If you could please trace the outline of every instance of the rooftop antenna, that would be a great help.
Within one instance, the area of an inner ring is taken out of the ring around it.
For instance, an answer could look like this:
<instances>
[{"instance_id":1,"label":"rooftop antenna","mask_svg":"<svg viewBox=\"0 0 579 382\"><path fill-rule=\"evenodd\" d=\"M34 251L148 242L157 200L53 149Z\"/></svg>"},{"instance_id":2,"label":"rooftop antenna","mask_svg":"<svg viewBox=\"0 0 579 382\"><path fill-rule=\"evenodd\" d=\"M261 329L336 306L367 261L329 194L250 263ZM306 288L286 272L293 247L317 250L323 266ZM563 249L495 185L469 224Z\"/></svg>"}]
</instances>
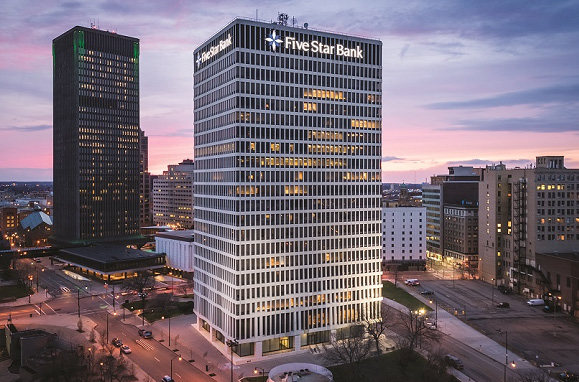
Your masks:
<instances>
[{"instance_id":1,"label":"rooftop antenna","mask_svg":"<svg viewBox=\"0 0 579 382\"><path fill-rule=\"evenodd\" d=\"M296 21L295 17L292 16L292 27L296 27L295 26L297 22L297 19Z\"/></svg>"},{"instance_id":2,"label":"rooftop antenna","mask_svg":"<svg viewBox=\"0 0 579 382\"><path fill-rule=\"evenodd\" d=\"M309 25L307 22L303 24L304 28L307 29L308 29Z\"/></svg>"},{"instance_id":3,"label":"rooftop antenna","mask_svg":"<svg viewBox=\"0 0 579 382\"><path fill-rule=\"evenodd\" d=\"M286 13L278 13L278 24L283 26L287 26L288 16Z\"/></svg>"},{"instance_id":4,"label":"rooftop antenna","mask_svg":"<svg viewBox=\"0 0 579 382\"><path fill-rule=\"evenodd\" d=\"M257 22L258 20L258 9L256 9L256 17L255 18Z\"/></svg>"}]
</instances>

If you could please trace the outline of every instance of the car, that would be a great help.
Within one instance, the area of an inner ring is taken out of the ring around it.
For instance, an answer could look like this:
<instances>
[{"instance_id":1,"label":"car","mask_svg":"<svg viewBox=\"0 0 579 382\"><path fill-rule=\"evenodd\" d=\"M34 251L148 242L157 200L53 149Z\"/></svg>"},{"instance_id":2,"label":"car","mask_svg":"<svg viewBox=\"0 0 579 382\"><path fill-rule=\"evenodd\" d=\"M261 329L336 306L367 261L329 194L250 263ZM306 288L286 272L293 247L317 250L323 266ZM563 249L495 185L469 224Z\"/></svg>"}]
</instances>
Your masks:
<instances>
[{"instance_id":1,"label":"car","mask_svg":"<svg viewBox=\"0 0 579 382\"><path fill-rule=\"evenodd\" d=\"M152 338L152 332L148 330L140 329L138 330L138 334L142 337L146 339L148 339Z\"/></svg>"},{"instance_id":2,"label":"car","mask_svg":"<svg viewBox=\"0 0 579 382\"><path fill-rule=\"evenodd\" d=\"M112 344L117 347L121 347L123 344L121 340L117 337L116 337L112 340Z\"/></svg>"},{"instance_id":3,"label":"car","mask_svg":"<svg viewBox=\"0 0 579 382\"><path fill-rule=\"evenodd\" d=\"M579 375L566 371L557 374L557 378L562 381L577 382L579 381Z\"/></svg>"},{"instance_id":4,"label":"car","mask_svg":"<svg viewBox=\"0 0 579 382\"><path fill-rule=\"evenodd\" d=\"M127 345L122 345L120 348L120 352L126 354L130 354L132 352L129 346Z\"/></svg>"},{"instance_id":5,"label":"car","mask_svg":"<svg viewBox=\"0 0 579 382\"><path fill-rule=\"evenodd\" d=\"M39 258L35 258L33 259L36 263L40 263L41 261L41 259Z\"/></svg>"},{"instance_id":6,"label":"car","mask_svg":"<svg viewBox=\"0 0 579 382\"><path fill-rule=\"evenodd\" d=\"M553 306L551 305L546 305L543 307L543 311L546 313L553 313ZM561 308L559 305L555 305L555 311L558 312L562 309Z\"/></svg>"},{"instance_id":7,"label":"car","mask_svg":"<svg viewBox=\"0 0 579 382\"><path fill-rule=\"evenodd\" d=\"M424 290L420 292L423 295L433 295L434 293L434 291L428 290Z\"/></svg>"},{"instance_id":8,"label":"car","mask_svg":"<svg viewBox=\"0 0 579 382\"><path fill-rule=\"evenodd\" d=\"M164 376L161 380L161 382L174 382L174 381L171 377L166 375L167 376Z\"/></svg>"},{"instance_id":9,"label":"car","mask_svg":"<svg viewBox=\"0 0 579 382\"><path fill-rule=\"evenodd\" d=\"M544 306L545 304L544 300L539 298L535 299L529 299L527 302L528 305L531 306Z\"/></svg>"},{"instance_id":10,"label":"car","mask_svg":"<svg viewBox=\"0 0 579 382\"><path fill-rule=\"evenodd\" d=\"M406 281L405 279L405 284L411 286L419 286L420 284L419 280L417 279L407 279Z\"/></svg>"},{"instance_id":11,"label":"car","mask_svg":"<svg viewBox=\"0 0 579 382\"><path fill-rule=\"evenodd\" d=\"M446 363L450 366L454 367L455 369L460 370L464 369L464 366L461 360L454 356L454 355L449 354L445 356Z\"/></svg>"},{"instance_id":12,"label":"car","mask_svg":"<svg viewBox=\"0 0 579 382\"><path fill-rule=\"evenodd\" d=\"M432 330L436 330L437 328L436 322L432 321L428 322L426 322L425 325L428 329Z\"/></svg>"},{"instance_id":13,"label":"car","mask_svg":"<svg viewBox=\"0 0 579 382\"><path fill-rule=\"evenodd\" d=\"M501 302L496 305L499 308L510 308L510 304L506 302Z\"/></svg>"}]
</instances>

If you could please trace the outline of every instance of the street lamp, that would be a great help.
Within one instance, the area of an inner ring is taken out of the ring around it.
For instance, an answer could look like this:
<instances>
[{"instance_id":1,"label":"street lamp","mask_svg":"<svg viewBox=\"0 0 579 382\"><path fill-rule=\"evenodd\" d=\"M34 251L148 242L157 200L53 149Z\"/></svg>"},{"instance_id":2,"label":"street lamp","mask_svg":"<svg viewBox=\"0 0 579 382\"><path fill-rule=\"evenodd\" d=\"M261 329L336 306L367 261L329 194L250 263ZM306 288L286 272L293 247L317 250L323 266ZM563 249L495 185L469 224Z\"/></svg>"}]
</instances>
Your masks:
<instances>
[{"instance_id":1,"label":"street lamp","mask_svg":"<svg viewBox=\"0 0 579 382\"><path fill-rule=\"evenodd\" d=\"M256 374L256 375L260 373L261 373L261 374L264 380L265 378L265 371L264 369L259 367L255 367L254 370L254 374Z\"/></svg>"},{"instance_id":2,"label":"street lamp","mask_svg":"<svg viewBox=\"0 0 579 382\"><path fill-rule=\"evenodd\" d=\"M168 326L169 336L169 340L168 345L171 346L171 316L169 315L167 316L168 320ZM165 316L162 316L162 320L166 319L165 318Z\"/></svg>"},{"instance_id":3,"label":"street lamp","mask_svg":"<svg viewBox=\"0 0 579 382\"><path fill-rule=\"evenodd\" d=\"M177 355L178 356L173 357L170 361L170 374L171 380L173 380L172 375L173 377L173 368L172 364L174 360L175 359L179 358L178 359L180 362L182 359L182 357Z\"/></svg>"},{"instance_id":4,"label":"street lamp","mask_svg":"<svg viewBox=\"0 0 579 382\"><path fill-rule=\"evenodd\" d=\"M492 304L491 309L493 308L495 304L494 303L494 287L495 279L493 278L491 278L491 282L492 296Z\"/></svg>"},{"instance_id":5,"label":"street lamp","mask_svg":"<svg viewBox=\"0 0 579 382\"><path fill-rule=\"evenodd\" d=\"M33 276L31 275L28 276L29 282L29 286L28 284L29 289L28 294L29 299L29 303L31 303L31 294L32 284Z\"/></svg>"},{"instance_id":6,"label":"street lamp","mask_svg":"<svg viewBox=\"0 0 579 382\"><path fill-rule=\"evenodd\" d=\"M429 303L430 301L431 305L434 301L435 305L435 323L437 326L437 321L438 307L437 300L434 299L430 299Z\"/></svg>"},{"instance_id":7,"label":"street lamp","mask_svg":"<svg viewBox=\"0 0 579 382\"><path fill-rule=\"evenodd\" d=\"M233 382L233 347L235 347L239 346L239 342L235 339L231 340L227 340L226 343L226 344L230 349L230 366L231 370L230 375L230 381Z\"/></svg>"},{"instance_id":8,"label":"street lamp","mask_svg":"<svg viewBox=\"0 0 579 382\"><path fill-rule=\"evenodd\" d=\"M108 345L109 339L109 316L108 312L109 311L105 312L106 316L106 341Z\"/></svg>"},{"instance_id":9,"label":"street lamp","mask_svg":"<svg viewBox=\"0 0 579 382\"><path fill-rule=\"evenodd\" d=\"M504 382L508 381L507 380L507 375L508 355L508 333L506 330L498 329L498 332L502 334L503 332L505 335L505 356L504 375ZM515 367L515 363L513 360L513 367Z\"/></svg>"}]
</instances>

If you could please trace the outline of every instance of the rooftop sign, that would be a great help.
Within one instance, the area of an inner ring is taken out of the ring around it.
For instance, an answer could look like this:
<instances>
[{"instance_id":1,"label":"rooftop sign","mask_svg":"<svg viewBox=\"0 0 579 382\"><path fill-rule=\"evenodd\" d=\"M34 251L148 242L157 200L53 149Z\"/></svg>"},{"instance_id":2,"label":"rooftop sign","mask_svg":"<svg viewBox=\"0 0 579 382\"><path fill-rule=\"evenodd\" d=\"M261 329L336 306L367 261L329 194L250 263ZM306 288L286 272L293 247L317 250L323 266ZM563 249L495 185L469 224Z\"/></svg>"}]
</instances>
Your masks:
<instances>
[{"instance_id":1,"label":"rooftop sign","mask_svg":"<svg viewBox=\"0 0 579 382\"><path fill-rule=\"evenodd\" d=\"M214 45L209 47L206 51L198 54L196 62L198 68L199 66L204 63L211 58L227 48L232 45L232 37L229 33L225 40L221 40Z\"/></svg>"},{"instance_id":2,"label":"rooftop sign","mask_svg":"<svg viewBox=\"0 0 579 382\"><path fill-rule=\"evenodd\" d=\"M363 59L363 52L360 46L358 45L354 48L350 48L338 43L333 45L328 45L316 40L304 41L300 41L293 37L285 37L285 41L278 35L276 30L273 30L265 40L273 52L282 47L287 50L296 50L306 52L318 53L332 56L351 57L361 59Z\"/></svg>"}]
</instances>

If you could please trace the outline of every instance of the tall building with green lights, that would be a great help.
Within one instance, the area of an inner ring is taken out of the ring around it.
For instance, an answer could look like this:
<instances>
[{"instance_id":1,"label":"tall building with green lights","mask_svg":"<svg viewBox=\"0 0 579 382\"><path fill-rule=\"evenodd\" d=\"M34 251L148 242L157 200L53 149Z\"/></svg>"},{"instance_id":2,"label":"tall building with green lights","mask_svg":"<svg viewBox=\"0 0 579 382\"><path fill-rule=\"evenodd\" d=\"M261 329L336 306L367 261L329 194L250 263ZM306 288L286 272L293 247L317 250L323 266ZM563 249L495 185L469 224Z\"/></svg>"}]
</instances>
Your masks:
<instances>
[{"instance_id":1,"label":"tall building with green lights","mask_svg":"<svg viewBox=\"0 0 579 382\"><path fill-rule=\"evenodd\" d=\"M76 26L53 40L53 135L54 199L54 241L64 243L82 243L104 241L118 241L137 236L139 232L139 174L140 170L139 141L139 40L111 32Z\"/></svg>"}]
</instances>

